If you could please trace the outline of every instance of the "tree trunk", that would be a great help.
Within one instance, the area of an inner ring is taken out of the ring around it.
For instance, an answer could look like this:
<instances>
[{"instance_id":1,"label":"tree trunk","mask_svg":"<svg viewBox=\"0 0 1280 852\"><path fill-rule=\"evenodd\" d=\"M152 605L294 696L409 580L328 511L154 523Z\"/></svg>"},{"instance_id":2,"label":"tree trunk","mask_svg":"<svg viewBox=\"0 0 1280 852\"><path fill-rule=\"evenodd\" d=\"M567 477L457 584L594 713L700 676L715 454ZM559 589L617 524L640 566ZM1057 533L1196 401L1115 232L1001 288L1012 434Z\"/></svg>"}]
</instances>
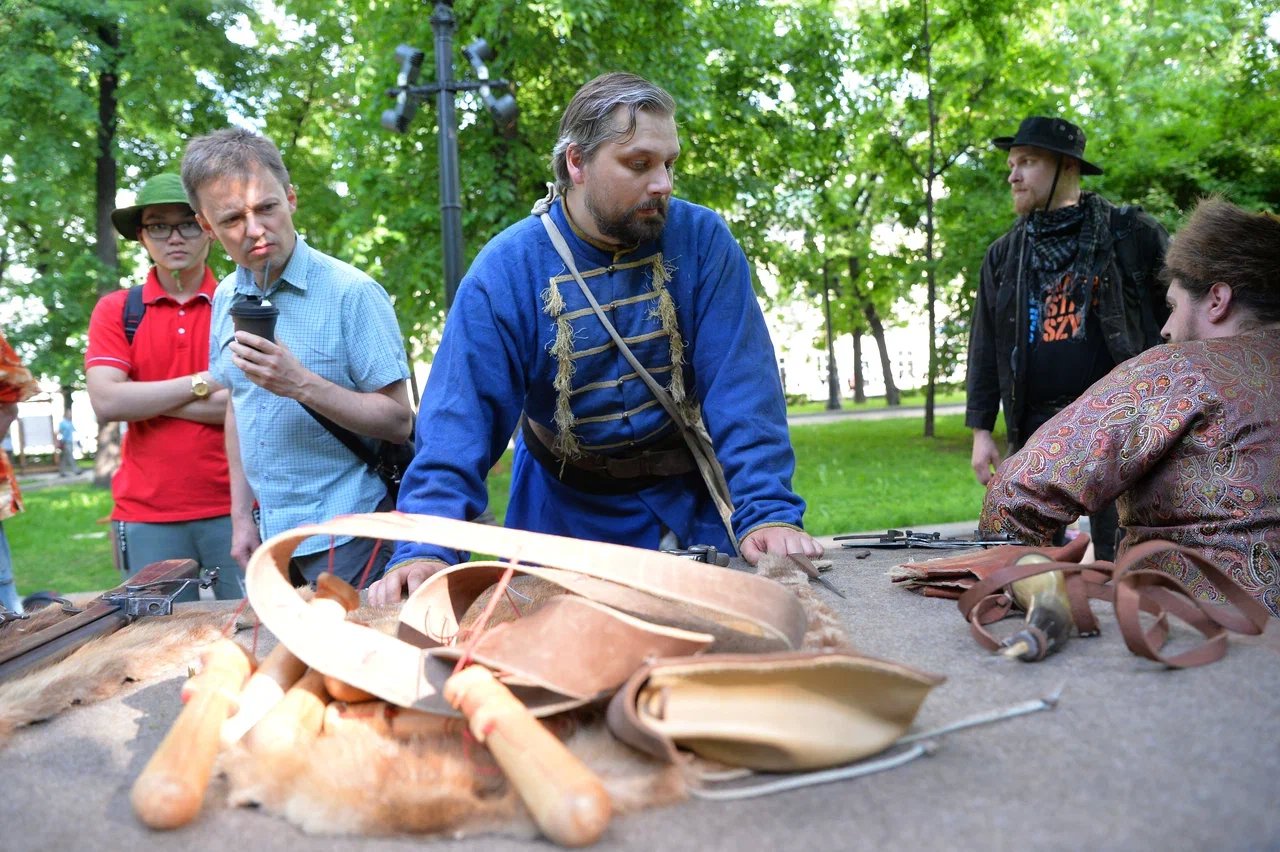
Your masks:
<instances>
[{"instance_id":1,"label":"tree trunk","mask_svg":"<svg viewBox=\"0 0 1280 852\"><path fill-rule=\"evenodd\" d=\"M866 403L865 380L862 364L862 324L858 318L857 303L861 298L858 282L860 271L860 264L857 256L851 255L848 262L851 282L850 289L850 325L853 344L854 363L853 370L853 392L855 404Z\"/></svg>"},{"instance_id":2,"label":"tree trunk","mask_svg":"<svg viewBox=\"0 0 1280 852\"><path fill-rule=\"evenodd\" d=\"M99 26L98 33L103 49L105 68L99 73L98 136L98 155L96 163L96 199L97 257L107 269L119 269L116 236L109 215L115 208L117 185L114 145L118 115L116 93L118 81L116 72L119 43L118 25L112 23ZM119 465L121 432L117 423L98 423L98 446L95 458L93 483L99 487L109 487L111 479ZM97 294L103 295L118 288L118 277L105 275L98 281Z\"/></svg>"},{"instance_id":3,"label":"tree trunk","mask_svg":"<svg viewBox=\"0 0 1280 852\"><path fill-rule=\"evenodd\" d=\"M937 357L936 324L936 285L934 265L934 245L935 233L934 210L934 181L938 177L937 162L937 129L938 119L932 75L931 54L932 47L929 26L929 0L922 0L923 22L923 47L926 64L927 99L929 128L929 148L926 187L926 271L927 285L929 349L927 370L928 374L925 404L924 437L935 436L935 382Z\"/></svg>"},{"instance_id":4,"label":"tree trunk","mask_svg":"<svg viewBox=\"0 0 1280 852\"><path fill-rule=\"evenodd\" d=\"M826 410L840 410L842 406L841 393L835 357L833 328L830 303L830 289L826 262L824 261L822 275L823 291L822 289L828 361L828 400L826 406Z\"/></svg>"},{"instance_id":5,"label":"tree trunk","mask_svg":"<svg viewBox=\"0 0 1280 852\"><path fill-rule=\"evenodd\" d=\"M853 343L854 371L853 382L853 399L856 404L866 403L865 382L862 366L862 357L861 332L856 330L852 333Z\"/></svg>"},{"instance_id":6,"label":"tree trunk","mask_svg":"<svg viewBox=\"0 0 1280 852\"><path fill-rule=\"evenodd\" d=\"M877 344L885 384L886 402L888 406L895 407L900 405L900 395L893 378L892 371L883 325L873 304L868 301L864 305L864 313L866 317L869 329Z\"/></svg>"}]
</instances>

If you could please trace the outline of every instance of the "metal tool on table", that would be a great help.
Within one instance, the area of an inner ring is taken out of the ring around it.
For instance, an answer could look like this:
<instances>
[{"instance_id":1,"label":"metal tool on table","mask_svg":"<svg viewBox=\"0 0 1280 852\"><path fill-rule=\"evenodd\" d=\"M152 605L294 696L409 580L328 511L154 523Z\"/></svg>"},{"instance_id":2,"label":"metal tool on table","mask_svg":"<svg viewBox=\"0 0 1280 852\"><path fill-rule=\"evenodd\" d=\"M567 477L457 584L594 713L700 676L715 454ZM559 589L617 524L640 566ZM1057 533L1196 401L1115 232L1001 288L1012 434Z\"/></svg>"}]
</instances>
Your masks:
<instances>
[{"instance_id":1,"label":"metal tool on table","mask_svg":"<svg viewBox=\"0 0 1280 852\"><path fill-rule=\"evenodd\" d=\"M1007 534L987 535L976 529L972 538L944 537L938 532L919 532L911 530L890 529L883 533L846 534L834 536L833 540L842 542L842 547L851 548L899 548L960 549L983 548L1006 545L1021 545L1025 543Z\"/></svg>"},{"instance_id":2,"label":"metal tool on table","mask_svg":"<svg viewBox=\"0 0 1280 852\"><path fill-rule=\"evenodd\" d=\"M0 683L62 659L90 640L113 633L140 618L171 614L174 599L193 583L207 589L216 581L217 569L200 570L196 562L189 559L176 559L152 563L121 585L105 593L79 610L63 602L63 610L69 614L67 618L35 632L0 653ZM21 620L11 619L0 624L0 632L12 629Z\"/></svg>"},{"instance_id":3,"label":"metal tool on table","mask_svg":"<svg viewBox=\"0 0 1280 852\"><path fill-rule=\"evenodd\" d=\"M815 581L842 598L846 597L843 593L825 578L821 576L820 572L816 565L805 555L800 553L789 553L788 555L801 569L810 579Z\"/></svg>"},{"instance_id":4,"label":"metal tool on table","mask_svg":"<svg viewBox=\"0 0 1280 852\"><path fill-rule=\"evenodd\" d=\"M728 567L730 560L730 555L719 551L712 545L691 545L690 547L681 549L665 549L660 552L723 567Z\"/></svg>"}]
</instances>

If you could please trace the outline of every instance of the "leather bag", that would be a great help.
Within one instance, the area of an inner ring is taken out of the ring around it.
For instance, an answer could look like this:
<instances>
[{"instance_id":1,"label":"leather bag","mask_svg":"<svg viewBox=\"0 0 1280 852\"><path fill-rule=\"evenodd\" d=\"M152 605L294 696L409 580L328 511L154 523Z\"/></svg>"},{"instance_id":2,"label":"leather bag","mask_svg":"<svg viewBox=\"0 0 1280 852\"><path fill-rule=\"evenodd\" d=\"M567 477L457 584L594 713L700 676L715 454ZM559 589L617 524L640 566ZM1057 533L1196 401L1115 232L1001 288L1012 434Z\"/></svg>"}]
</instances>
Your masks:
<instances>
[{"instance_id":1,"label":"leather bag","mask_svg":"<svg viewBox=\"0 0 1280 852\"><path fill-rule=\"evenodd\" d=\"M537 717L607 699L624 687L609 716L618 718L617 736L643 750L672 760L677 745L742 766L761 769L833 766L884 749L910 725L922 700L941 678L856 654L799 651L808 623L796 594L772 579L658 552L419 515L383 513L345 517L274 536L254 553L247 570L248 598L265 626L301 660L320 671L395 704L444 715L457 714L441 697L443 684L463 657L490 668ZM396 637L347 621L336 621L309 607L284 578L289 559L299 542L318 533L426 542L509 557L511 562L476 562L455 566L432 576L402 605ZM556 591L546 598L526 597L518 616L470 637L461 632L469 611L512 569Z\"/></svg>"}]
</instances>

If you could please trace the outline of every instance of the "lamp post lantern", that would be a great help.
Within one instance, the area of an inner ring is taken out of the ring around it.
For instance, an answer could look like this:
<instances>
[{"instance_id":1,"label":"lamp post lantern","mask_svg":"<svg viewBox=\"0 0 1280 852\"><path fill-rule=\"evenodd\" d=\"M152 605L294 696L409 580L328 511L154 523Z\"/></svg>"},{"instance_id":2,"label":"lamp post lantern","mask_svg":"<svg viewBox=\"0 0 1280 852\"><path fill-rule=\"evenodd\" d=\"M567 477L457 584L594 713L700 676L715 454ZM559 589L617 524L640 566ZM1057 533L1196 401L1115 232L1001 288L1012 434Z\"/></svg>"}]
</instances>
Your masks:
<instances>
[{"instance_id":1,"label":"lamp post lantern","mask_svg":"<svg viewBox=\"0 0 1280 852\"><path fill-rule=\"evenodd\" d=\"M395 106L383 112L382 125L393 132L406 133L420 102L435 94L437 110L440 203L446 310L451 306L462 275L463 245L457 136L454 95L462 91L477 91L504 136L514 136L518 109L510 92L495 98L493 89L511 89L507 80L489 80L485 62L495 57L494 50L481 38L462 50L477 74L475 80L455 80L453 74L453 35L456 25L451 0L440 0L435 5L431 20L434 37L435 83L418 85L417 80L424 56L422 50L402 44L394 52L400 68L396 86L386 92L397 100Z\"/></svg>"}]
</instances>

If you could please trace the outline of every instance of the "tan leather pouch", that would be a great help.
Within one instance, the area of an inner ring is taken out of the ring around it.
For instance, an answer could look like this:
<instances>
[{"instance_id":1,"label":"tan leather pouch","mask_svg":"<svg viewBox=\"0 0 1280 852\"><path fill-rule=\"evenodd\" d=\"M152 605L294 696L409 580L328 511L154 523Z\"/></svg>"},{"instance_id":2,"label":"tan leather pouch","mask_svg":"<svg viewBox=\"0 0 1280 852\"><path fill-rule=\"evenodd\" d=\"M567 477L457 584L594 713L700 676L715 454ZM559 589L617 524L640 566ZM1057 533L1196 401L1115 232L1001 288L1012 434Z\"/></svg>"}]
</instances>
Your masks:
<instances>
[{"instance_id":1,"label":"tan leather pouch","mask_svg":"<svg viewBox=\"0 0 1280 852\"><path fill-rule=\"evenodd\" d=\"M909 728L926 695L945 678L882 660L846 653L784 652L769 654L725 654L658 660L639 669L615 695L608 708L608 723L615 736L634 747L665 761L675 762L678 747L729 765L773 772L835 767L885 750Z\"/></svg>"}]
</instances>

